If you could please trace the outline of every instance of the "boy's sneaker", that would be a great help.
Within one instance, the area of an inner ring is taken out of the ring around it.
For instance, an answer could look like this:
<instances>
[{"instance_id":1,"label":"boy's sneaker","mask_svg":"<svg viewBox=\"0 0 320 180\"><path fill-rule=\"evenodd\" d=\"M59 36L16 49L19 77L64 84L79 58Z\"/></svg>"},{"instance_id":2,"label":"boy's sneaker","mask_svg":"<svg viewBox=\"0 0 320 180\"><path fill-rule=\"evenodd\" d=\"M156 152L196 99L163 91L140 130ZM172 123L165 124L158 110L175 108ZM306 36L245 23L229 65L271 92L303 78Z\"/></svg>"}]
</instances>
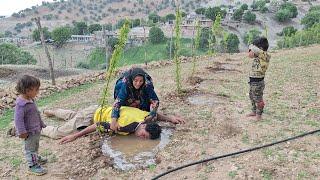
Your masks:
<instances>
[{"instance_id":1,"label":"boy's sneaker","mask_svg":"<svg viewBox=\"0 0 320 180\"><path fill-rule=\"evenodd\" d=\"M39 176L41 176L47 173L47 170L43 168L39 165L35 165L31 167L29 167L28 173L31 174Z\"/></svg>"},{"instance_id":2,"label":"boy's sneaker","mask_svg":"<svg viewBox=\"0 0 320 180\"><path fill-rule=\"evenodd\" d=\"M49 160L43 157L39 156L38 157L38 163L41 165L43 165L47 163L48 161Z\"/></svg>"}]
</instances>

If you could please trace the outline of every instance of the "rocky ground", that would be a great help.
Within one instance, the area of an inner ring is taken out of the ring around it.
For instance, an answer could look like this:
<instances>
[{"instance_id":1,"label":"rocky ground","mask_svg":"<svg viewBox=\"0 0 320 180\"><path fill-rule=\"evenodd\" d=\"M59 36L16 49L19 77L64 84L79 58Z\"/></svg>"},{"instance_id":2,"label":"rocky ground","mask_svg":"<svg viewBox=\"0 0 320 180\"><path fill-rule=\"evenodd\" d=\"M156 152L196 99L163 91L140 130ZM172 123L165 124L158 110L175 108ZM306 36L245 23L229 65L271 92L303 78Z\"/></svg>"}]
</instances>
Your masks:
<instances>
[{"instance_id":1,"label":"rocky ground","mask_svg":"<svg viewBox=\"0 0 320 180\"><path fill-rule=\"evenodd\" d=\"M266 78L266 86L265 93L266 107L263 120L259 121L244 116L250 109L248 94L247 74L250 64L246 54L222 55L198 58L195 76L190 78L192 63L188 61L182 64L182 81L183 93L179 95L175 92L175 81L174 66L169 63L167 65L147 68L154 80L155 88L161 100L160 111L169 114L176 114L186 118L187 124L177 126L171 141L162 151L157 154L157 164L148 168L125 172L114 169L112 159L101 155L99 137L93 134L65 145L58 145L57 141L46 138L41 138L39 153L49 158L49 163L45 166L50 170L48 174L42 177L25 176L26 169L20 139L5 136L6 128L0 130L0 179L150 179L158 174L184 164L210 157L241 150L265 144L319 128L320 124L320 100L319 96L320 88L319 82L320 74L320 45L312 47L270 52L272 57L269 69ZM167 175L163 179L320 179L319 165L320 161L319 149L320 145L320 133L279 145L249 153L189 167ZM56 107L69 108L76 110L97 103L104 85L101 81L93 83L83 90L75 91L70 95L65 95L61 98L52 100L45 105L41 105L39 109ZM47 124L59 123L45 118Z\"/></svg>"}]
</instances>

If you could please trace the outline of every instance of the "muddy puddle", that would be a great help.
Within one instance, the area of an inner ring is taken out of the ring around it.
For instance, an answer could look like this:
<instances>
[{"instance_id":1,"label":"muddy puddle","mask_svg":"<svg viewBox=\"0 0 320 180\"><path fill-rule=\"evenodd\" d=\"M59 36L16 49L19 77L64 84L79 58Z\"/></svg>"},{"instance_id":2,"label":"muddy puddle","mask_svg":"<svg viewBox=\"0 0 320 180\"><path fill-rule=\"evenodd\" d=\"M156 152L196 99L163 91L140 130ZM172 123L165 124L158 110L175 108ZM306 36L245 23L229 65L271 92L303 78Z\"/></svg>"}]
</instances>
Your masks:
<instances>
[{"instance_id":1,"label":"muddy puddle","mask_svg":"<svg viewBox=\"0 0 320 180\"><path fill-rule=\"evenodd\" d=\"M137 138L137 137L133 135L125 136L114 136L109 138L105 140L102 146L102 150L103 154L112 158L113 158L114 168L125 171L133 169L137 169L146 168L152 165L156 164L156 160L155 156L159 150L163 149L169 142L172 134L172 129L163 129L159 140L153 140Z\"/></svg>"},{"instance_id":2,"label":"muddy puddle","mask_svg":"<svg viewBox=\"0 0 320 180\"><path fill-rule=\"evenodd\" d=\"M188 102L194 105L212 105L221 104L225 102L226 101L224 97L217 96L212 94L196 94L187 98Z\"/></svg>"}]
</instances>

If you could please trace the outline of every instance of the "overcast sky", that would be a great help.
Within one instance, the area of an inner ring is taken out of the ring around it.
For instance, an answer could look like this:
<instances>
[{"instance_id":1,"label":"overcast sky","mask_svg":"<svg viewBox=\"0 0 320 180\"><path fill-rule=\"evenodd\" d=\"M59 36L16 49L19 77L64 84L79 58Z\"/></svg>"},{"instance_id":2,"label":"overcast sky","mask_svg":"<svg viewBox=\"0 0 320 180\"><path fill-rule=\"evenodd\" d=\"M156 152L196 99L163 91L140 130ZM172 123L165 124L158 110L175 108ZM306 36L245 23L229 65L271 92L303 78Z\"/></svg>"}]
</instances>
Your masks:
<instances>
[{"instance_id":1,"label":"overcast sky","mask_svg":"<svg viewBox=\"0 0 320 180\"><path fill-rule=\"evenodd\" d=\"M33 6L38 5L36 4L41 5L42 3L42 1L51 2L54 0L0 0L0 15L3 16L9 16L13 14L15 12L19 12L19 11L27 8L31 8Z\"/></svg>"}]
</instances>

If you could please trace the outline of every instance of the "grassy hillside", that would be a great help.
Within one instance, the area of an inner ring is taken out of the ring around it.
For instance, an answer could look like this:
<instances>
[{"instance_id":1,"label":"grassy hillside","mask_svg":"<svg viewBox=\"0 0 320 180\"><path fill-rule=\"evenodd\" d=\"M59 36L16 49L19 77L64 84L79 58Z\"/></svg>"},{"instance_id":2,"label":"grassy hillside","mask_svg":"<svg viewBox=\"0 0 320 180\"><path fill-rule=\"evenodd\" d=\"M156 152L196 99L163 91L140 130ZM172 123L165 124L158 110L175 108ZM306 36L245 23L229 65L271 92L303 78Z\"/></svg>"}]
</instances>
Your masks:
<instances>
[{"instance_id":1,"label":"grassy hillside","mask_svg":"<svg viewBox=\"0 0 320 180\"><path fill-rule=\"evenodd\" d=\"M121 66L133 64L140 64L142 63L154 61L168 59L170 58L169 50L168 50L170 46L169 45L170 40L169 38L167 43L158 44L154 44L148 43L148 44L137 47L130 48L123 53L123 56L120 62L119 66ZM191 39L181 39L181 55L184 56L192 56L191 45ZM202 55L206 53L206 52L199 50L195 50L195 55ZM145 51L146 53L146 62L145 59ZM173 60L173 56L172 54L172 58ZM174 43L174 39L173 42L171 43Z\"/></svg>"}]
</instances>

